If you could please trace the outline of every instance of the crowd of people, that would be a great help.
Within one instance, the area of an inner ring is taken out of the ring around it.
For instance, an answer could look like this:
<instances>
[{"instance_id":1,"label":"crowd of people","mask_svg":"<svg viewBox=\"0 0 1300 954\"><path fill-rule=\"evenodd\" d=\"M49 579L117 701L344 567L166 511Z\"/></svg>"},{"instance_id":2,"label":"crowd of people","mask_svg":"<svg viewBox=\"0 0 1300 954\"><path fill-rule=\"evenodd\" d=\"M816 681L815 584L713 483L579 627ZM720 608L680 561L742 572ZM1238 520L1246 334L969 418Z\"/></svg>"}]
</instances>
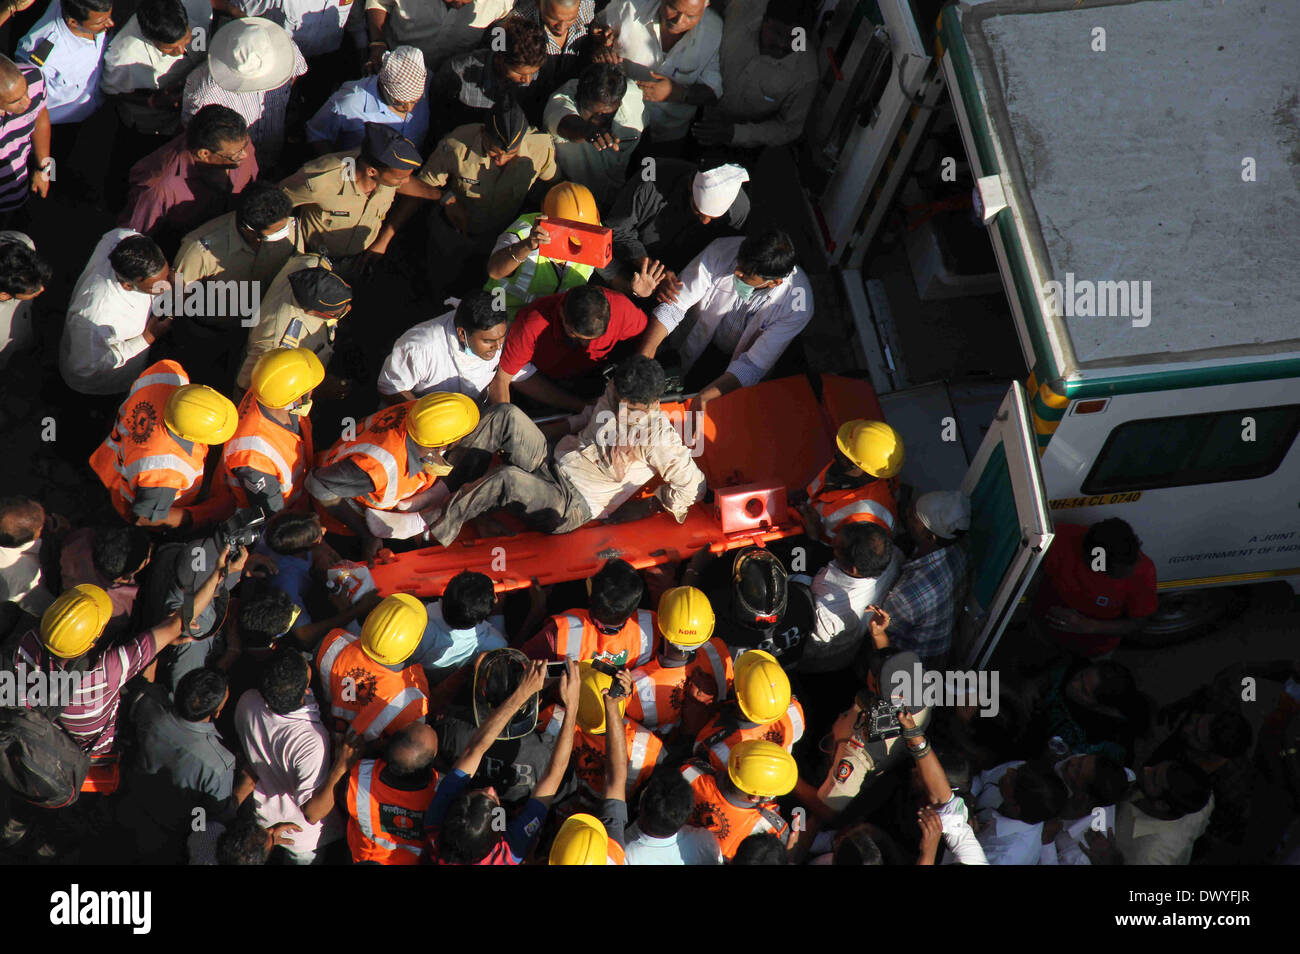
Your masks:
<instances>
[{"instance_id":1,"label":"crowd of people","mask_svg":"<svg viewBox=\"0 0 1300 954\"><path fill-rule=\"evenodd\" d=\"M803 532L776 542L639 569L614 556L587 579L505 595L487 573L459 571L436 600L378 592L369 571L383 549L448 548L467 538L564 535L593 522L684 521L717 493L663 399L685 393L688 413L800 367L794 343L814 315L813 288L791 230L759 213L746 189L762 150L798 141L817 90L812 7L801 0L366 0L142 0L129 14L111 0L54 0L0 66L0 225L38 221L47 198L66 188L117 219L79 269L60 331L41 334L36 303L64 261L17 229L0 233L0 374L57 341L57 369L40 393L56 409L57 451L82 469L85 505L74 524L35 496L0 496L0 671L77 678L68 698L5 701L0 730L31 742L0 762L0 852L27 859L185 864L1183 864L1239 846L1255 782L1300 699L1295 671L1279 663L1283 703L1257 748L1231 675L1157 716L1112 651L1156 609L1155 569L1126 522L1058 527L1030 624L1052 661L981 692L922 698L923 673L952 688L969 567L970 500L955 490L901 485L903 438L882 420L847 420L808 486L789 489ZM94 122L114 129L102 187L75 174L79 157L103 149ZM376 304L396 275L417 287L420 312L395 315Z\"/></svg>"}]
</instances>

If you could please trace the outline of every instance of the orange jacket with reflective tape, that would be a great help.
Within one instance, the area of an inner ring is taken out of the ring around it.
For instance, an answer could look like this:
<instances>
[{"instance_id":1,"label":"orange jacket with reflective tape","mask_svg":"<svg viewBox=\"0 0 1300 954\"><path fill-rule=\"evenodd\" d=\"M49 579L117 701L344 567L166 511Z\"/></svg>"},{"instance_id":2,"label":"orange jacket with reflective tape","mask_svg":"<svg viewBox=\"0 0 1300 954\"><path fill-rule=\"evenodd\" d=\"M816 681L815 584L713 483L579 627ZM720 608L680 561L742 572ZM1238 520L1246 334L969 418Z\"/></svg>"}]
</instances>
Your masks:
<instances>
[{"instance_id":1,"label":"orange jacket with reflective tape","mask_svg":"<svg viewBox=\"0 0 1300 954\"><path fill-rule=\"evenodd\" d=\"M890 480L874 480L861 487L829 490L825 489L826 477L831 465L827 464L806 488L810 504L820 517L823 530L821 541L832 546L840 524L867 521L874 522L892 532L896 516L897 507Z\"/></svg>"},{"instance_id":2,"label":"orange jacket with reflective tape","mask_svg":"<svg viewBox=\"0 0 1300 954\"><path fill-rule=\"evenodd\" d=\"M627 717L636 720L662 738L671 734L676 728L681 717L685 695L689 688L706 705L723 701L729 697L734 676L732 658L724 641L717 636L698 648L693 658L681 666L667 666L657 657L632 671L634 688L626 710Z\"/></svg>"},{"instance_id":3,"label":"orange jacket with reflective tape","mask_svg":"<svg viewBox=\"0 0 1300 954\"><path fill-rule=\"evenodd\" d=\"M233 497L238 507L248 507L250 502L242 482L233 472L236 468L244 467L275 476L279 482L286 509L300 509L305 502L303 487L313 456L312 428L308 416L298 416L300 433L296 434L265 416L251 391L240 401L238 426L232 438L223 446L221 464L216 478Z\"/></svg>"},{"instance_id":4,"label":"orange jacket with reflective tape","mask_svg":"<svg viewBox=\"0 0 1300 954\"><path fill-rule=\"evenodd\" d=\"M386 865L414 865L419 861L424 835L423 821L425 813L434 796L439 774L434 770L429 786L418 790L396 789L385 784L380 777L387 762L382 759L364 759L352 767L348 783L346 808L348 813L347 840L354 862L375 862Z\"/></svg>"},{"instance_id":5,"label":"orange jacket with reflective tape","mask_svg":"<svg viewBox=\"0 0 1300 954\"><path fill-rule=\"evenodd\" d=\"M698 734L693 751L697 758L706 758L715 771L726 772L731 748L740 742L753 739L772 741L791 751L793 746L803 735L805 726L804 713L801 705L793 695L786 711L780 718L771 723L761 724L750 722L730 707L716 715Z\"/></svg>"},{"instance_id":6,"label":"orange jacket with reflective tape","mask_svg":"<svg viewBox=\"0 0 1300 954\"><path fill-rule=\"evenodd\" d=\"M173 507L182 507L195 503L201 489L207 445L195 444L188 452L164 424L164 409L170 395L178 388L189 383L188 375L179 363L165 359L150 366L136 380L119 410L117 420L111 433L89 459L90 465L108 490L115 510L129 522L133 522L132 510L138 487L160 487L176 490Z\"/></svg>"},{"instance_id":7,"label":"orange jacket with reflective tape","mask_svg":"<svg viewBox=\"0 0 1300 954\"><path fill-rule=\"evenodd\" d=\"M631 719L625 718L624 725L628 757L627 796L629 800L649 778L665 754L663 743L653 732ZM603 798L605 792L607 760L605 734L592 734L575 726L574 742L570 765L583 788L598 798ZM543 734L555 738L561 729L565 712L563 706L558 704L547 708L539 718Z\"/></svg>"},{"instance_id":8,"label":"orange jacket with reflective tape","mask_svg":"<svg viewBox=\"0 0 1300 954\"><path fill-rule=\"evenodd\" d=\"M409 472L405 420L415 402L411 401L383 409L360 423L355 440L337 442L323 457L319 466L325 466L347 459L362 469L373 481L375 489L372 493L355 498L358 503L374 509L389 510L401 501L430 489L438 478L419 469L413 473Z\"/></svg>"},{"instance_id":9,"label":"orange jacket with reflective tape","mask_svg":"<svg viewBox=\"0 0 1300 954\"><path fill-rule=\"evenodd\" d=\"M408 665L399 671L394 671L372 660L362 650L360 637L342 629L334 629L325 637L317 651L316 663L332 717L348 724L356 734L368 740L390 735L427 715L429 687L422 668L417 664Z\"/></svg>"},{"instance_id":10,"label":"orange jacket with reflective tape","mask_svg":"<svg viewBox=\"0 0 1300 954\"><path fill-rule=\"evenodd\" d=\"M777 802L768 800L743 806L735 805L725 797L715 775L700 760L690 760L683 764L681 771L684 779L690 784L694 797L694 807L688 824L697 827L706 828L714 833L720 844L723 857L730 862L745 838L753 834L772 832L785 844L790 833L789 824L780 816Z\"/></svg>"},{"instance_id":11,"label":"orange jacket with reflective tape","mask_svg":"<svg viewBox=\"0 0 1300 954\"><path fill-rule=\"evenodd\" d=\"M576 609L550 617L556 629L555 644L553 658L557 660L568 658L577 661L591 660L599 653L614 656L627 652L625 667L630 669L646 664L653 658L656 627L656 614L648 610L637 610L616 633L607 635L599 631L587 610Z\"/></svg>"}]
</instances>

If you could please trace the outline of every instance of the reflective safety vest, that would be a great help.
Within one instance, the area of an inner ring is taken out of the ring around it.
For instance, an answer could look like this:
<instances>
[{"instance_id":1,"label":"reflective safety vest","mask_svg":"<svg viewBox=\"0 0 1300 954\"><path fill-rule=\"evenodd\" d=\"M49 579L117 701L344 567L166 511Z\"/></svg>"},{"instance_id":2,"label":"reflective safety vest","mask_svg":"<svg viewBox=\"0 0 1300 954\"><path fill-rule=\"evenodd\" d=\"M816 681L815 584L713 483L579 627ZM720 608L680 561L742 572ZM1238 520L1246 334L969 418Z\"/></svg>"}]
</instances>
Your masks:
<instances>
[{"instance_id":1,"label":"reflective safety vest","mask_svg":"<svg viewBox=\"0 0 1300 954\"><path fill-rule=\"evenodd\" d=\"M217 478L227 487L239 507L249 507L250 501L242 481L233 473L236 468L244 467L275 476L279 482L286 509L305 502L303 490L306 475L313 458L312 428L307 416L297 417L301 433L297 434L265 416L251 391L244 396L239 406L239 422L234 435L223 447L220 468Z\"/></svg>"},{"instance_id":2,"label":"reflective safety vest","mask_svg":"<svg viewBox=\"0 0 1300 954\"><path fill-rule=\"evenodd\" d=\"M396 672L370 659L361 648L360 637L342 629L334 629L323 640L317 652L316 663L332 716L368 741L394 733L427 715L429 687L422 668L415 663Z\"/></svg>"},{"instance_id":3,"label":"reflective safety vest","mask_svg":"<svg viewBox=\"0 0 1300 954\"><path fill-rule=\"evenodd\" d=\"M648 779L665 755L663 743L656 735L632 719L625 718L624 725L628 757L627 794L629 799ZM579 782L585 790L597 798L603 798L605 793L607 760L605 734L591 734L575 726L574 745L570 763ZM544 726L543 735L556 739L561 729L565 713L564 706L554 705L546 710L539 722Z\"/></svg>"},{"instance_id":4,"label":"reflective safety vest","mask_svg":"<svg viewBox=\"0 0 1300 954\"><path fill-rule=\"evenodd\" d=\"M189 451L164 425L164 409L170 395L180 387L189 383L188 375L178 362L167 360L154 363L138 377L120 408L114 429L89 459L90 465L110 493L113 506L122 517L130 522L137 489L147 487L170 488L176 491L173 506L182 507L194 503L201 489L207 445L195 443Z\"/></svg>"},{"instance_id":5,"label":"reflective safety vest","mask_svg":"<svg viewBox=\"0 0 1300 954\"><path fill-rule=\"evenodd\" d=\"M626 710L627 717L636 720L662 738L669 736L676 728L680 719L688 686L705 705L720 702L729 697L734 676L732 657L723 639L714 637L700 647L690 661L680 666L666 666L657 657L632 671L634 689Z\"/></svg>"},{"instance_id":6,"label":"reflective safety vest","mask_svg":"<svg viewBox=\"0 0 1300 954\"><path fill-rule=\"evenodd\" d=\"M793 746L803 735L805 727L804 713L801 705L793 695L786 711L776 722L760 724L747 721L736 711L725 711L715 716L697 736L694 752L697 757L706 757L711 767L717 772L726 772L730 753L733 746L745 740L760 739L775 742L791 752Z\"/></svg>"},{"instance_id":7,"label":"reflective safety vest","mask_svg":"<svg viewBox=\"0 0 1300 954\"><path fill-rule=\"evenodd\" d=\"M897 507L889 480L873 480L861 487L825 490L827 474L831 465L827 464L806 488L810 504L820 517L823 530L821 541L832 546L840 524L873 521L892 533Z\"/></svg>"},{"instance_id":8,"label":"reflective safety vest","mask_svg":"<svg viewBox=\"0 0 1300 954\"><path fill-rule=\"evenodd\" d=\"M375 489L372 493L354 498L357 502L374 509L389 510L401 501L429 489L437 480L436 476L418 470L413 473L408 471L405 419L415 402L411 401L381 410L361 422L355 439L350 441L339 440L325 455L319 466L324 466L348 459L359 467L373 480Z\"/></svg>"},{"instance_id":9,"label":"reflective safety vest","mask_svg":"<svg viewBox=\"0 0 1300 954\"><path fill-rule=\"evenodd\" d=\"M505 289L506 318L511 321L522 306L540 297L558 293L587 284L594 270L593 266L580 263L559 261L540 255L538 251L530 251L514 272L502 279L490 279L484 286L484 290L490 292L499 286ZM540 212L519 217L502 235L510 235L513 241L528 238L540 217Z\"/></svg>"},{"instance_id":10,"label":"reflective safety vest","mask_svg":"<svg viewBox=\"0 0 1300 954\"><path fill-rule=\"evenodd\" d=\"M354 862L375 862L386 865L414 865L419 861L424 837L424 815L434 796L438 778L436 770L429 785L422 789L412 791L393 788L382 782L381 773L386 764L383 759L364 759L352 767L347 790L347 810L348 814L347 839Z\"/></svg>"},{"instance_id":11,"label":"reflective safety vest","mask_svg":"<svg viewBox=\"0 0 1300 954\"><path fill-rule=\"evenodd\" d=\"M776 801L764 801L744 806L735 805L725 797L715 776L704 763L691 759L681 767L682 776L690 784L694 797L694 808L687 824L712 831L719 840L723 857L730 862L745 838L753 834L774 833L784 845L788 840L790 830L788 823L781 817Z\"/></svg>"},{"instance_id":12,"label":"reflective safety vest","mask_svg":"<svg viewBox=\"0 0 1300 954\"><path fill-rule=\"evenodd\" d=\"M639 610L631 616L617 633L609 635L600 632L587 610L576 609L551 617L556 626L555 659L591 660L599 653L616 656L626 651L626 667L633 668L644 665L653 658L654 636L656 629L656 614L648 610Z\"/></svg>"}]
</instances>

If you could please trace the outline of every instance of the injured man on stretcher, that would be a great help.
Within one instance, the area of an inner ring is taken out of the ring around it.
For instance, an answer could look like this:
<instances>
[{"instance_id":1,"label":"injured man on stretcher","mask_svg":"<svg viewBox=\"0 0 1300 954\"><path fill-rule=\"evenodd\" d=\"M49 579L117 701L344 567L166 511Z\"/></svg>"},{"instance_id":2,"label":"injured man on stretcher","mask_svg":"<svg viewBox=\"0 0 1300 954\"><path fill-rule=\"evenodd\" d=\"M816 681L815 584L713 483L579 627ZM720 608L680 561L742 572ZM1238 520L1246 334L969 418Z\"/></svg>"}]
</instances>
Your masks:
<instances>
[{"instance_id":1,"label":"injured man on stretcher","mask_svg":"<svg viewBox=\"0 0 1300 954\"><path fill-rule=\"evenodd\" d=\"M657 361L638 355L621 361L602 397L568 420L568 434L561 438L553 453L531 471L514 464L501 466L461 486L446 503L439 518L430 525L430 537L446 547L456 539L466 521L500 508L522 519L532 528L551 533L568 533L595 519L623 522L666 511L683 523L690 507L706 496L706 480L677 429L659 404L666 385L664 370ZM630 499L657 476L663 482L649 497L634 501Z\"/></svg>"}]
</instances>

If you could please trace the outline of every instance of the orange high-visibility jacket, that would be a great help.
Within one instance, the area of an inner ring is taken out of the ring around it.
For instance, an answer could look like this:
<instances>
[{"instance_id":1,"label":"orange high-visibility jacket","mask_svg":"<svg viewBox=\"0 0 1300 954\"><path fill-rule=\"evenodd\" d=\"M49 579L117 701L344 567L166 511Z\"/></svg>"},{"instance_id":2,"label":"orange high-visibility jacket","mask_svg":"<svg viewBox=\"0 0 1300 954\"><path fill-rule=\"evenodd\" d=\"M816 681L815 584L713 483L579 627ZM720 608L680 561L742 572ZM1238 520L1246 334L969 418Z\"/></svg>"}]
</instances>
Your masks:
<instances>
[{"instance_id":1,"label":"orange high-visibility jacket","mask_svg":"<svg viewBox=\"0 0 1300 954\"><path fill-rule=\"evenodd\" d=\"M627 796L629 800L648 779L665 755L663 743L653 732L631 719L624 719L624 725L628 757ZM570 763L578 780L584 789L598 798L604 798L607 761L605 733L593 734L575 726L574 745ZM565 711L563 706L557 704L545 710L539 720L544 735L556 737L562 727Z\"/></svg>"},{"instance_id":2,"label":"orange high-visibility jacket","mask_svg":"<svg viewBox=\"0 0 1300 954\"><path fill-rule=\"evenodd\" d=\"M710 703L721 702L729 697L734 677L732 658L724 641L716 636L698 648L694 658L682 666L665 666L657 657L632 671L634 688L626 710L627 717L636 720L662 738L668 736L676 729L682 713L684 697L689 681L699 696L708 697Z\"/></svg>"},{"instance_id":3,"label":"orange high-visibility jacket","mask_svg":"<svg viewBox=\"0 0 1300 954\"><path fill-rule=\"evenodd\" d=\"M734 804L725 797L715 775L699 760L690 760L683 764L680 772L691 786L695 802L689 825L708 829L714 833L720 844L723 857L730 862L745 838L753 834L772 832L785 844L788 840L790 830L788 824L781 816L776 801L764 801L743 806Z\"/></svg>"},{"instance_id":4,"label":"orange high-visibility jacket","mask_svg":"<svg viewBox=\"0 0 1300 954\"><path fill-rule=\"evenodd\" d=\"M348 814L347 839L354 862L375 862L386 865L415 865L420 857L424 833L423 818L434 796L438 780L436 770L428 787L414 791L395 789L383 783L381 774L386 762L382 759L364 759L352 767L347 790L347 810Z\"/></svg>"},{"instance_id":5,"label":"orange high-visibility jacket","mask_svg":"<svg viewBox=\"0 0 1300 954\"><path fill-rule=\"evenodd\" d=\"M118 418L111 433L89 459L90 465L109 491L113 506L122 517L130 523L137 489L143 487L173 488L176 492L173 506L182 507L195 503L201 489L207 445L196 444L189 450L164 426L164 411L167 400L176 389L189 383L188 375L178 362L167 360L150 365L136 380L118 412Z\"/></svg>"},{"instance_id":6,"label":"orange high-visibility jacket","mask_svg":"<svg viewBox=\"0 0 1300 954\"><path fill-rule=\"evenodd\" d=\"M362 421L353 441L339 440L324 456L319 466L324 466L348 459L362 469L374 482L375 492L354 499L360 504L379 510L390 510L401 501L431 488L438 478L421 470L409 472L405 420L415 402L411 401L383 409Z\"/></svg>"},{"instance_id":7,"label":"orange high-visibility jacket","mask_svg":"<svg viewBox=\"0 0 1300 954\"><path fill-rule=\"evenodd\" d=\"M728 761L732 747L745 740L760 739L775 742L791 752L793 746L803 735L805 726L804 713L801 705L793 695L786 711L777 721L766 724L754 723L744 719L738 712L724 711L716 715L698 734L694 748L695 757L706 757L711 767L717 772L726 772Z\"/></svg>"},{"instance_id":8,"label":"orange high-visibility jacket","mask_svg":"<svg viewBox=\"0 0 1300 954\"><path fill-rule=\"evenodd\" d=\"M417 664L408 665L400 671L394 671L372 660L362 651L360 638L343 629L334 629L323 640L317 652L316 663L333 718L349 724L356 734L367 740L390 735L427 715L429 687L422 668Z\"/></svg>"},{"instance_id":9,"label":"orange high-visibility jacket","mask_svg":"<svg viewBox=\"0 0 1300 954\"><path fill-rule=\"evenodd\" d=\"M226 487L239 508L248 507L250 502L242 481L232 472L237 468L244 467L275 476L279 482L286 509L300 509L305 500L303 489L306 476L313 459L312 427L308 416L298 417L300 433L296 434L264 415L251 391L240 401L238 426L233 436L223 447L221 464L216 480Z\"/></svg>"},{"instance_id":10,"label":"orange high-visibility jacket","mask_svg":"<svg viewBox=\"0 0 1300 954\"><path fill-rule=\"evenodd\" d=\"M631 616L617 633L608 636L599 631L587 610L577 609L551 617L556 627L555 659L590 660L599 653L616 656L625 651L627 655L626 668L633 668L646 664L653 658L654 636L656 629L656 614L648 610L639 610Z\"/></svg>"},{"instance_id":11,"label":"orange high-visibility jacket","mask_svg":"<svg viewBox=\"0 0 1300 954\"><path fill-rule=\"evenodd\" d=\"M825 490L828 465L812 480L807 489L810 504L820 517L823 529L822 542L832 546L840 524L872 521L892 532L897 508L890 480L874 480L859 488Z\"/></svg>"}]
</instances>

